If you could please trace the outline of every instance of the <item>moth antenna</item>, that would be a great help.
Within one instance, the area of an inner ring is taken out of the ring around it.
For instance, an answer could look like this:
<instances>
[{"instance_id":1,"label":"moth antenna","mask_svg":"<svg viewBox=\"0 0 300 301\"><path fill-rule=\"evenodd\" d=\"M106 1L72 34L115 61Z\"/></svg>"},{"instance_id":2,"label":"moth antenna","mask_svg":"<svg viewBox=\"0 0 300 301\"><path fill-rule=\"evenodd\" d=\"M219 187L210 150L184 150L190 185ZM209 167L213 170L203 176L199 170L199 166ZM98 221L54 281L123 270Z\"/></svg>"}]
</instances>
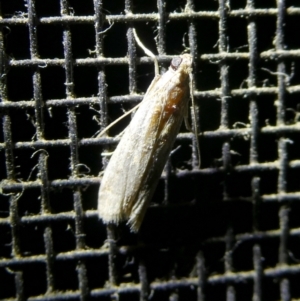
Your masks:
<instances>
[{"instance_id":1,"label":"moth antenna","mask_svg":"<svg viewBox=\"0 0 300 301\"><path fill-rule=\"evenodd\" d=\"M201 163L200 144L199 138L199 134L197 126L196 112L195 107L194 95L193 86L193 76L191 72L189 75L189 81L190 95L192 104L192 108L194 123L194 134L196 139L196 143L198 159L198 166L200 169Z\"/></svg>"},{"instance_id":2,"label":"moth antenna","mask_svg":"<svg viewBox=\"0 0 300 301\"><path fill-rule=\"evenodd\" d=\"M145 53L147 55L152 58L153 58L154 62L155 71L155 75L158 75L159 73L159 69L157 57L147 48L144 45L139 38L137 34L135 29L133 27L133 33L136 41L138 45Z\"/></svg>"}]
</instances>

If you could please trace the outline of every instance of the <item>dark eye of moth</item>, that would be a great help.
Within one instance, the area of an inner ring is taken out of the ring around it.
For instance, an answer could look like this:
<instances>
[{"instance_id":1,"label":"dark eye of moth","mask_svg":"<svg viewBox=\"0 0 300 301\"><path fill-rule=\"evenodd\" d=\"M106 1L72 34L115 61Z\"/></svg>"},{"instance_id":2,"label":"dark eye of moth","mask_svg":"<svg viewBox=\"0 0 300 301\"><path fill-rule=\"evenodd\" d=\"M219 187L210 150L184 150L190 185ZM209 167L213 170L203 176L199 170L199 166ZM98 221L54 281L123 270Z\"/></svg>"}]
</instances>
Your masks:
<instances>
[{"instance_id":1,"label":"dark eye of moth","mask_svg":"<svg viewBox=\"0 0 300 301\"><path fill-rule=\"evenodd\" d=\"M178 57L176 57L172 59L171 64L172 65L170 65L173 70L176 71L179 67L182 61L182 58Z\"/></svg>"}]
</instances>

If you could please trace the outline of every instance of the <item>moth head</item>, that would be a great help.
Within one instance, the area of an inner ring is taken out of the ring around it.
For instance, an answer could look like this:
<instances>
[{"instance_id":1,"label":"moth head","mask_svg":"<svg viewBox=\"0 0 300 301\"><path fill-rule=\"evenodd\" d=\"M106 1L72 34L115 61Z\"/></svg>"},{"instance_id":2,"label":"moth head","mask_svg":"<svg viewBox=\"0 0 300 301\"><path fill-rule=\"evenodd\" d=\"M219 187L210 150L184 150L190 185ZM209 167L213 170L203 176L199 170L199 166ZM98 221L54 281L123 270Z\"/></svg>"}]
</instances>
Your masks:
<instances>
[{"instance_id":1,"label":"moth head","mask_svg":"<svg viewBox=\"0 0 300 301\"><path fill-rule=\"evenodd\" d=\"M183 55L176 57L173 58L170 65L170 68L175 71L182 71L185 73L191 73L192 63L192 56L189 54L183 54Z\"/></svg>"}]
</instances>

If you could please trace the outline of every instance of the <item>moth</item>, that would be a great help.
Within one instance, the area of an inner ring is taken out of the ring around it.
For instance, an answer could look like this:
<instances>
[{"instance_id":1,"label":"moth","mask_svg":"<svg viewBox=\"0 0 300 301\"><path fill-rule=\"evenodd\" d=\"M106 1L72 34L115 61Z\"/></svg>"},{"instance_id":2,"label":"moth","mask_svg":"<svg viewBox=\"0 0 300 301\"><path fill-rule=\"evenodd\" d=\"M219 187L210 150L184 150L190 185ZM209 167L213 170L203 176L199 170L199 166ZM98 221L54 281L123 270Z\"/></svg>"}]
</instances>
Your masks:
<instances>
[{"instance_id":1,"label":"moth","mask_svg":"<svg viewBox=\"0 0 300 301\"><path fill-rule=\"evenodd\" d=\"M153 80L132 120L126 129L105 170L100 186L98 198L98 214L104 223L117 223L127 220L132 232L137 232L140 227L148 205L153 195L166 162L182 123L184 116L187 116L190 90L190 76L192 72L192 57L188 53L173 58L168 71L161 76L157 75Z\"/></svg>"}]
</instances>

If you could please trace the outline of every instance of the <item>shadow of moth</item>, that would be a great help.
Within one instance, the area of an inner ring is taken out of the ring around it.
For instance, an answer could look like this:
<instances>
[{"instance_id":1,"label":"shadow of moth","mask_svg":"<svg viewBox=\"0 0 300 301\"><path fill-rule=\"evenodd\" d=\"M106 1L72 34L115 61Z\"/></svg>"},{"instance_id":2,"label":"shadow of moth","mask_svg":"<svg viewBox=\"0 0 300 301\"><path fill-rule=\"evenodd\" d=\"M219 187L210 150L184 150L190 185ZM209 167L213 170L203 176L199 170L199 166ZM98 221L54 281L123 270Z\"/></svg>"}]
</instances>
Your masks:
<instances>
[{"instance_id":1,"label":"shadow of moth","mask_svg":"<svg viewBox=\"0 0 300 301\"><path fill-rule=\"evenodd\" d=\"M126 129L108 164L101 182L98 197L98 213L104 223L113 223L117 224L127 219L132 231L137 232L142 222L145 212L157 186L159 179L182 123L183 117L187 116L189 95L190 91L189 80L192 69L192 57L188 54L184 54L173 59L167 72L154 78L132 120Z\"/></svg>"}]
</instances>

